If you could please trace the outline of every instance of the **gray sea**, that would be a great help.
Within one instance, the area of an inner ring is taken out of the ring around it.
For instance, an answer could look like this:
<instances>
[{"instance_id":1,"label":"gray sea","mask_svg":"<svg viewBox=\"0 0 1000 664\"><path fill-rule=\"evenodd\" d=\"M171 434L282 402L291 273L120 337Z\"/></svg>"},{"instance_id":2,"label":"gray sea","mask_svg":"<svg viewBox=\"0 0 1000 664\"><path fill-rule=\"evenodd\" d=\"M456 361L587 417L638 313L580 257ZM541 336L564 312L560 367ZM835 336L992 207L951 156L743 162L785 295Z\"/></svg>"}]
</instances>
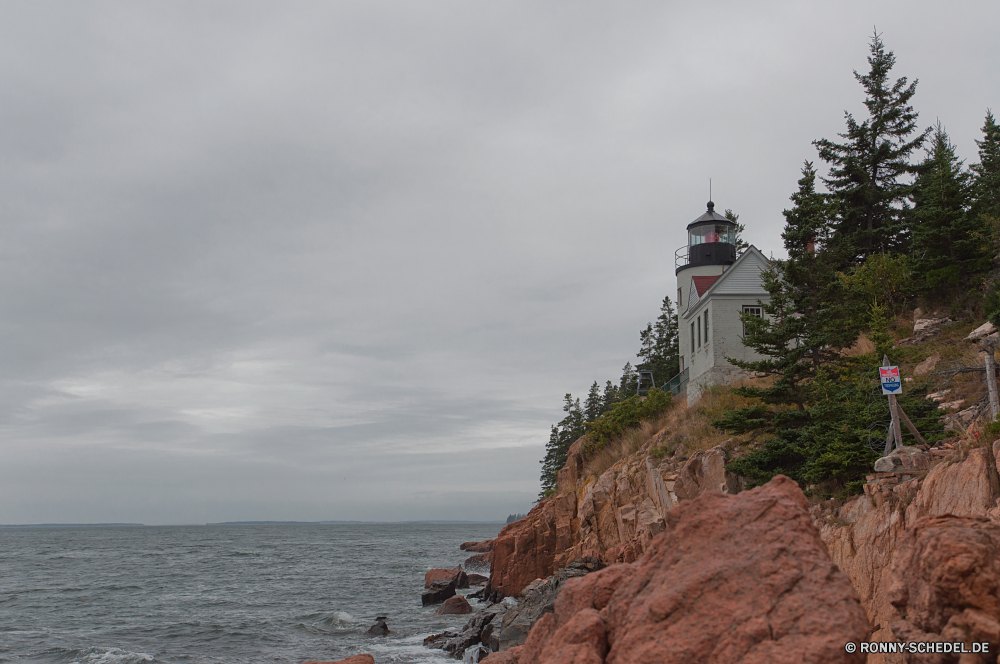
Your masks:
<instances>
[{"instance_id":1,"label":"gray sea","mask_svg":"<svg viewBox=\"0 0 1000 664\"><path fill-rule=\"evenodd\" d=\"M423 648L422 639L429 634L463 626L469 616L440 616L420 604L424 573L434 567L454 567L472 554L458 550L461 542L495 537L503 524L256 525L252 526L0 528L0 662L108 664L231 662L301 663L310 660L334 660L369 651L378 662L456 662L439 651ZM376 639L363 636L376 616L387 616L392 635Z\"/></svg>"}]
</instances>

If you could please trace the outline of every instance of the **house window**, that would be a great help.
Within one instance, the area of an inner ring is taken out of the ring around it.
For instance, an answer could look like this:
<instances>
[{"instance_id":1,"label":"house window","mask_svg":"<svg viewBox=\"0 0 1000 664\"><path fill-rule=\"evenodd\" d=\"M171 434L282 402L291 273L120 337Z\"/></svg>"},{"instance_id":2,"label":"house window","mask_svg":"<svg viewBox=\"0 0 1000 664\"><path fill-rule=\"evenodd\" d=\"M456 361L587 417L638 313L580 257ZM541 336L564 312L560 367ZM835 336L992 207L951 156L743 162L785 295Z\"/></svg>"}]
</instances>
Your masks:
<instances>
[{"instance_id":1,"label":"house window","mask_svg":"<svg viewBox=\"0 0 1000 664\"><path fill-rule=\"evenodd\" d=\"M706 345L709 339L709 313L707 309L704 314L704 334Z\"/></svg>"},{"instance_id":2,"label":"house window","mask_svg":"<svg viewBox=\"0 0 1000 664\"><path fill-rule=\"evenodd\" d=\"M702 342L702 323L700 315L697 319L697 336L698 346L700 349Z\"/></svg>"},{"instance_id":3,"label":"house window","mask_svg":"<svg viewBox=\"0 0 1000 664\"><path fill-rule=\"evenodd\" d=\"M742 307L743 313L752 315L761 318L762 316L762 308L759 306L748 306L746 305ZM745 338L747 335L747 330L745 324L743 326L743 337Z\"/></svg>"},{"instance_id":4,"label":"house window","mask_svg":"<svg viewBox=\"0 0 1000 664\"><path fill-rule=\"evenodd\" d=\"M691 346L692 354L695 350L695 325L693 321L691 324Z\"/></svg>"}]
</instances>

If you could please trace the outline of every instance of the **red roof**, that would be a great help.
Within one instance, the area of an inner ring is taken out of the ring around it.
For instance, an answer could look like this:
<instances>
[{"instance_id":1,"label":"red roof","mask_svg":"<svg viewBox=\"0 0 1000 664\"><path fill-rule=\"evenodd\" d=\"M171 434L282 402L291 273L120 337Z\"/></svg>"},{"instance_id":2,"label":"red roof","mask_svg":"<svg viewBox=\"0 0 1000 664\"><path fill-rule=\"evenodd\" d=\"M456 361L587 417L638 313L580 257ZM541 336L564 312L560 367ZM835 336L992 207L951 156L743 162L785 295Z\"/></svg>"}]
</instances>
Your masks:
<instances>
[{"instance_id":1,"label":"red roof","mask_svg":"<svg viewBox=\"0 0 1000 664\"><path fill-rule=\"evenodd\" d=\"M703 295L709 288L721 275L717 275L715 276L696 276L692 277L699 297Z\"/></svg>"}]
</instances>

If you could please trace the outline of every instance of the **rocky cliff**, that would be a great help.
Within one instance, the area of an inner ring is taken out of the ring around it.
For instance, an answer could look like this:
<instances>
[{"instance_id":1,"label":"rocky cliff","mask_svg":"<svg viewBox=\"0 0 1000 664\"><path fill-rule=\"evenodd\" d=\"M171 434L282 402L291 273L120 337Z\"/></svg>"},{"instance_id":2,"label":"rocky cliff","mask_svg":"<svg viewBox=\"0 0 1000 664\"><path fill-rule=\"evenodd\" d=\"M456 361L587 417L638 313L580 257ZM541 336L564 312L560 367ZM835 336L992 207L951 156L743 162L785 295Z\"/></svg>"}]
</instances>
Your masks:
<instances>
[{"instance_id":1,"label":"rocky cliff","mask_svg":"<svg viewBox=\"0 0 1000 664\"><path fill-rule=\"evenodd\" d=\"M848 576L868 617L872 641L988 641L993 659L965 659L961 661L995 661L1000 648L1000 560L1000 475L996 460L1000 445L975 447L975 437L968 436L931 449L907 448L895 455L893 471L870 474L865 493L842 504L815 504L810 507L812 524L837 567ZM559 475L558 494L539 502L526 518L504 528L493 543L491 586L499 595L516 596L534 579L544 578L578 558L592 555L606 564L635 562L667 526L680 503L707 494L738 494L738 479L725 472L726 452L722 446L694 453L689 459L658 459L651 454L664 434L598 476L584 477L579 445L571 449L567 465ZM867 660L872 663L917 661L904 654L873 654Z\"/></svg>"},{"instance_id":2,"label":"rocky cliff","mask_svg":"<svg viewBox=\"0 0 1000 664\"><path fill-rule=\"evenodd\" d=\"M559 473L557 494L539 502L524 519L506 526L492 543L490 588L503 596L517 596L534 579L545 578L575 559L591 555L605 564L635 561L647 547L655 535L663 531L667 515L681 500L690 499L707 492L735 493L740 489L738 479L725 471L726 451L722 446L695 452L690 458L664 457L658 459L651 454L665 439L667 432L660 432L638 452L623 459L598 476L583 476L584 464L579 441L570 448L566 465Z\"/></svg>"}]
</instances>

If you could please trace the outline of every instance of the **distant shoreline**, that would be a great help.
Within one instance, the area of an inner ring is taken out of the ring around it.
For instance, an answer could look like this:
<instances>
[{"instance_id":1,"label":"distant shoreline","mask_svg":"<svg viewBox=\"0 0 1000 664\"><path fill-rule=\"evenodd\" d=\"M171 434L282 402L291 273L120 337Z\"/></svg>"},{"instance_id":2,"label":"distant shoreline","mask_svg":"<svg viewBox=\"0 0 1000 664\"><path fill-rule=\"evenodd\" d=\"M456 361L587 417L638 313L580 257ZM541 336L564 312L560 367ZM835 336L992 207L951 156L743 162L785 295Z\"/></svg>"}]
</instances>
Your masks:
<instances>
[{"instance_id":1,"label":"distant shoreline","mask_svg":"<svg viewBox=\"0 0 1000 664\"><path fill-rule=\"evenodd\" d=\"M112 527L187 527L220 526L282 525L383 525L406 524L439 524L443 525L454 524L503 524L503 521L429 520L419 521L393 521L389 522L369 521L239 521L198 524L163 524L150 526L140 523L51 523L29 524L0 524L0 529L21 528L89 528Z\"/></svg>"}]
</instances>

